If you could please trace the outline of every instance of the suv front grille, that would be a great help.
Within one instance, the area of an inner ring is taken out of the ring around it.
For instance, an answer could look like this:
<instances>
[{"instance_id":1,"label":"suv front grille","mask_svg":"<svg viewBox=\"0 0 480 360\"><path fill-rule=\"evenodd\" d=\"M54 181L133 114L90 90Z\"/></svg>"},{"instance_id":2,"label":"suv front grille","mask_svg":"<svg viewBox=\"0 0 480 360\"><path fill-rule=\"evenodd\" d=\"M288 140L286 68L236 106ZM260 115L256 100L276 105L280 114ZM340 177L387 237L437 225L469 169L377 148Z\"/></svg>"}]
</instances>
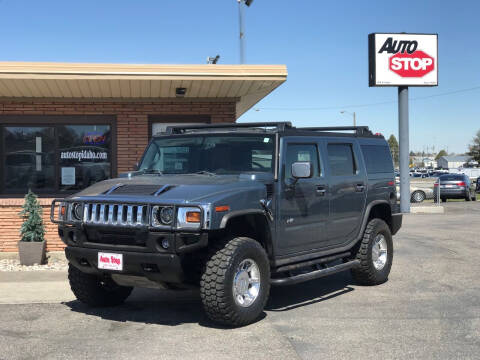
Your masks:
<instances>
[{"instance_id":1,"label":"suv front grille","mask_svg":"<svg viewBox=\"0 0 480 360\"><path fill-rule=\"evenodd\" d=\"M84 206L84 215L83 219L86 224L106 225L129 226L149 226L148 213L148 206L144 205L118 204L92 203L86 203Z\"/></svg>"}]
</instances>

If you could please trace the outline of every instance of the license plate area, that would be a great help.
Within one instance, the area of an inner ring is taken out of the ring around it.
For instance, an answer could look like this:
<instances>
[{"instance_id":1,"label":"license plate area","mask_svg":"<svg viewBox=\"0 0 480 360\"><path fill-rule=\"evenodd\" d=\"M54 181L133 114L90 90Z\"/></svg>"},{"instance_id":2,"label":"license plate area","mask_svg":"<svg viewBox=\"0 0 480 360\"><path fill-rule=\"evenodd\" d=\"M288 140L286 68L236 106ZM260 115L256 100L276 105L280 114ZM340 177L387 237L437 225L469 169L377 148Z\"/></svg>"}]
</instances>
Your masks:
<instances>
[{"instance_id":1,"label":"license plate area","mask_svg":"<svg viewBox=\"0 0 480 360\"><path fill-rule=\"evenodd\" d=\"M102 252L98 252L98 268L101 269L117 271L122 271L123 269L123 254L110 253Z\"/></svg>"}]
</instances>

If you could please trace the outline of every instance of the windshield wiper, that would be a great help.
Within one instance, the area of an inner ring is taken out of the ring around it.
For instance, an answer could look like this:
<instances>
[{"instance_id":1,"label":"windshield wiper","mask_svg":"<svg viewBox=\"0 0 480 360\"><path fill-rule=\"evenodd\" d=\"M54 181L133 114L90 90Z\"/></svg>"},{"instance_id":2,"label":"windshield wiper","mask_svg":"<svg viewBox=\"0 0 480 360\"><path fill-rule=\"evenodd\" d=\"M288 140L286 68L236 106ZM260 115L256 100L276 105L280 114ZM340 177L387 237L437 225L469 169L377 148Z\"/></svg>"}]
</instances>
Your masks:
<instances>
[{"instance_id":1,"label":"windshield wiper","mask_svg":"<svg viewBox=\"0 0 480 360\"><path fill-rule=\"evenodd\" d=\"M200 170L202 171L198 171L192 174L202 174L211 176L215 176L217 175L216 173L204 170Z\"/></svg>"},{"instance_id":2,"label":"windshield wiper","mask_svg":"<svg viewBox=\"0 0 480 360\"><path fill-rule=\"evenodd\" d=\"M143 174L154 174L163 175L163 172L159 170L155 169L145 169L140 171Z\"/></svg>"}]
</instances>

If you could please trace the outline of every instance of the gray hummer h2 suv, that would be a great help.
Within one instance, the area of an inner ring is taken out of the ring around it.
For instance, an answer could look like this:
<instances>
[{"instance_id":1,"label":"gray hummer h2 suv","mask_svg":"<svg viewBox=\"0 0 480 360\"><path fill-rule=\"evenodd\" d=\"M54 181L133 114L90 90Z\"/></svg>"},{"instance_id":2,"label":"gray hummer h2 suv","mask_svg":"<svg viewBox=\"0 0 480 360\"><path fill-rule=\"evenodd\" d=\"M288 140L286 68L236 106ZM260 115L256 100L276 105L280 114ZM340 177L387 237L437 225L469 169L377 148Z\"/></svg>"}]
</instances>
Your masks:
<instances>
[{"instance_id":1,"label":"gray hummer h2 suv","mask_svg":"<svg viewBox=\"0 0 480 360\"><path fill-rule=\"evenodd\" d=\"M60 236L67 246L65 250L69 263L69 280L73 292L80 301L92 306L110 306L122 303L136 286L143 287L182 289L198 286L206 314L214 321L233 326L245 325L256 320L264 309L271 285L291 285L349 269L357 283L368 285L380 284L387 280L392 264L393 249L392 236L400 229L402 218L397 202L392 161L388 145L383 136L374 134L365 127L297 128L288 123L250 123L168 127L165 134L152 138L136 170L118 178L99 182L68 198L54 200L52 204L52 221L58 223Z\"/></svg>"}]
</instances>

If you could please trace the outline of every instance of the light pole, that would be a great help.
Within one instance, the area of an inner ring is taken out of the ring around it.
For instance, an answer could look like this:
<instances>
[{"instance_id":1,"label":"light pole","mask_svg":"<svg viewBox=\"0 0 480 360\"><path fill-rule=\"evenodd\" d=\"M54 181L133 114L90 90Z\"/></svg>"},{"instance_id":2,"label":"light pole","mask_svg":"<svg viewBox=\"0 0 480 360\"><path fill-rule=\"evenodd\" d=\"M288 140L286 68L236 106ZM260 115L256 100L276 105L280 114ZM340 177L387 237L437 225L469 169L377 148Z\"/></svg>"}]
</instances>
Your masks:
<instances>
[{"instance_id":1,"label":"light pole","mask_svg":"<svg viewBox=\"0 0 480 360\"><path fill-rule=\"evenodd\" d=\"M356 114L354 111L353 113L343 110L339 112L342 114L346 113L352 115L353 117L353 125L355 128L356 124Z\"/></svg>"},{"instance_id":2,"label":"light pole","mask_svg":"<svg viewBox=\"0 0 480 360\"><path fill-rule=\"evenodd\" d=\"M239 5L239 32L240 32L239 36L240 42L240 63L243 64L245 63L245 34L244 13L244 5L248 6L249 7L253 1L254 0L237 0L237 1Z\"/></svg>"}]
</instances>

